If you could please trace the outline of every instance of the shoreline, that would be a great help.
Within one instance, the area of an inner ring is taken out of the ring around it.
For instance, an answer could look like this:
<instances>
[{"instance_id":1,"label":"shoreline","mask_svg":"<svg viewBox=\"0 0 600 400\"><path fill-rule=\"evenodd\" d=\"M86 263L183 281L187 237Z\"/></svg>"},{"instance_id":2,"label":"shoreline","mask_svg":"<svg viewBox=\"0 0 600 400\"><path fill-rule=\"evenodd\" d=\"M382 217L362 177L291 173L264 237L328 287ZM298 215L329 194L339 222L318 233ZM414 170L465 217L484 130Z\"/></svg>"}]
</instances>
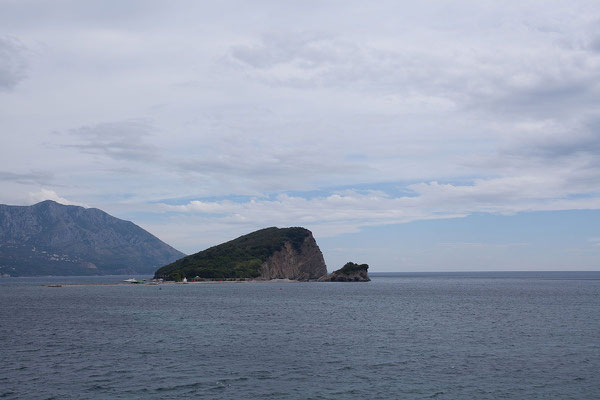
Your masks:
<instances>
[{"instance_id":1,"label":"shoreline","mask_svg":"<svg viewBox=\"0 0 600 400\"><path fill-rule=\"evenodd\" d=\"M288 279L272 279L268 280L264 279L253 279L251 280L216 280L177 282L173 281L153 282L146 282L142 281L138 282L119 282L97 283L87 283L77 284L73 283L57 284L42 284L41 287L73 287L96 286L151 286L174 285L185 285L208 284L232 284L255 283L290 283L313 282L317 281L303 281Z\"/></svg>"}]
</instances>

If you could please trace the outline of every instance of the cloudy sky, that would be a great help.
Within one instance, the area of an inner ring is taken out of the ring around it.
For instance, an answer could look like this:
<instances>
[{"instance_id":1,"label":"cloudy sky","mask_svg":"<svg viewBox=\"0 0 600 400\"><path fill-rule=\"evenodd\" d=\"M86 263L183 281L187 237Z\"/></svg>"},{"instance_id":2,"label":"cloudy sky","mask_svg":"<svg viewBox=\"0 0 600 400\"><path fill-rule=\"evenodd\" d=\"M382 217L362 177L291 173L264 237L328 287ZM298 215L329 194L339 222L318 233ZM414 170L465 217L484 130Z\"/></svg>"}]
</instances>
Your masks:
<instances>
[{"instance_id":1,"label":"cloudy sky","mask_svg":"<svg viewBox=\"0 0 600 400\"><path fill-rule=\"evenodd\" d=\"M499 2L495 1L255 1L251 2L141 1L54 1L0 0L0 203L28 205L46 199L98 208L138 224L187 254L265 226L305 226L314 232L331 270L349 260L369 263L373 271L504 270L598 269L600 265L600 3L596 0Z\"/></svg>"}]
</instances>

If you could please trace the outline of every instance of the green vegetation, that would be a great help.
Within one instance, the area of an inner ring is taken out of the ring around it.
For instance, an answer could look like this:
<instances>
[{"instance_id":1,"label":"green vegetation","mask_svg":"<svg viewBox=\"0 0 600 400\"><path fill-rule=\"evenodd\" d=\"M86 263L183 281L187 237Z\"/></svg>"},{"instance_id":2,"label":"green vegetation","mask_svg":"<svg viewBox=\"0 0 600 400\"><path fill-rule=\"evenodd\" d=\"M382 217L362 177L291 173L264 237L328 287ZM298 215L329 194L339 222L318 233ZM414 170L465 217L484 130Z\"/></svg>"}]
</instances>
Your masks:
<instances>
[{"instance_id":1,"label":"green vegetation","mask_svg":"<svg viewBox=\"0 0 600 400\"><path fill-rule=\"evenodd\" d=\"M368 264L359 264L361 265L352 262L348 262L339 270L337 272L347 275L348 275L361 271L367 271L369 267Z\"/></svg>"},{"instance_id":2,"label":"green vegetation","mask_svg":"<svg viewBox=\"0 0 600 400\"><path fill-rule=\"evenodd\" d=\"M280 250L288 241L298 252L306 237L310 235L310 231L300 227L286 228L280 229L275 227L267 228L245 235L233 240L210 248L195 254L188 256L162 267L155 272L155 278L161 278L169 280L179 280L185 277L189 279L196 277L211 279L244 278L255 278L260 276L261 264L267 260L272 254Z\"/></svg>"}]
</instances>

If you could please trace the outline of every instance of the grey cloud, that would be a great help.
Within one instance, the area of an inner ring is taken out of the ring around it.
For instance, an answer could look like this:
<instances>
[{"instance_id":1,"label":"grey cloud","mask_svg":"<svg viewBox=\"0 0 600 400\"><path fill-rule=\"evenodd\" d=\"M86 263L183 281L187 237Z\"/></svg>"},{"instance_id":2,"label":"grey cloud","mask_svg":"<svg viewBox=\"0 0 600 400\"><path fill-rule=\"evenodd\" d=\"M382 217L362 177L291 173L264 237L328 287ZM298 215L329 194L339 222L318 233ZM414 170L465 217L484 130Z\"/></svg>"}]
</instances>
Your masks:
<instances>
[{"instance_id":1,"label":"grey cloud","mask_svg":"<svg viewBox=\"0 0 600 400\"><path fill-rule=\"evenodd\" d=\"M585 48L590 51L600 53L600 30L599 32L595 32L590 34L587 39L585 44Z\"/></svg>"},{"instance_id":2,"label":"grey cloud","mask_svg":"<svg viewBox=\"0 0 600 400\"><path fill-rule=\"evenodd\" d=\"M120 22L126 23L130 26L142 20L148 19L152 22L156 23L155 15L163 15L169 8L163 2L151 0L134 0L121 4L117 7L112 7L104 1L92 0L84 2L76 0L58 0L54 2L23 0L18 1L5 1L2 5L3 13L0 14L0 25L7 26L24 26L30 29L36 29L42 27L48 27L53 30L60 28L78 26L88 27L103 26Z\"/></svg>"},{"instance_id":3,"label":"grey cloud","mask_svg":"<svg viewBox=\"0 0 600 400\"><path fill-rule=\"evenodd\" d=\"M21 81L26 77L27 62L25 57L26 49L16 38L6 37L0 37L0 91L2 90L7 91L12 89Z\"/></svg>"},{"instance_id":4,"label":"grey cloud","mask_svg":"<svg viewBox=\"0 0 600 400\"><path fill-rule=\"evenodd\" d=\"M320 181L337 178L344 181L354 173L359 174L371 168L367 165L356 162L340 161L336 159L327 160L318 155L312 155L301 150L275 151L264 154L243 147L238 151L225 151L179 162L175 164L184 175L199 175L205 178L221 180L221 182L242 183L240 182L250 183L250 187L261 190L272 191L305 188L309 181L313 184Z\"/></svg>"},{"instance_id":5,"label":"grey cloud","mask_svg":"<svg viewBox=\"0 0 600 400\"><path fill-rule=\"evenodd\" d=\"M252 78L269 85L297 87L342 87L348 85L361 85L372 90L377 88L395 92L395 87L386 88L386 84L399 82L389 82L390 77L398 78L398 74L392 71L402 71L403 58L395 54L360 45L351 41L315 32L263 35L255 45L233 46L228 55L232 64L246 69Z\"/></svg>"},{"instance_id":6,"label":"grey cloud","mask_svg":"<svg viewBox=\"0 0 600 400\"><path fill-rule=\"evenodd\" d=\"M587 25L584 31L584 36L583 40L580 40L578 44L580 44L583 49L593 52L600 53L600 19L596 19Z\"/></svg>"},{"instance_id":7,"label":"grey cloud","mask_svg":"<svg viewBox=\"0 0 600 400\"><path fill-rule=\"evenodd\" d=\"M479 164L473 164L477 168L482 168L490 173L494 173L500 176L536 176L530 187L538 187L545 182L552 182L551 187L563 196L600 195L600 120L598 116L580 116L580 121L567 120L562 122L561 119L532 122L527 126L517 123L504 129L514 129L513 138L506 144L498 149L496 153L481 159Z\"/></svg>"},{"instance_id":8,"label":"grey cloud","mask_svg":"<svg viewBox=\"0 0 600 400\"><path fill-rule=\"evenodd\" d=\"M277 154L270 153L267 158L261 158L260 155L243 157L242 155L235 155L231 154L208 158L196 161L186 161L179 164L185 171L235 173L236 175L261 176L275 176L275 177L300 175L348 173L357 172L365 167L358 164L348 163L341 165L337 162L328 162L319 158L301 154L290 151Z\"/></svg>"},{"instance_id":9,"label":"grey cloud","mask_svg":"<svg viewBox=\"0 0 600 400\"><path fill-rule=\"evenodd\" d=\"M446 100L467 111L476 111L496 116L500 113L535 117L570 113L574 109L597 107L600 102L600 74L594 54L580 51L560 42L544 44L544 48L531 49L517 43L505 43L492 52L485 44L466 40L464 44L443 38L432 48L413 46L398 39L395 47L382 47L363 41L350 41L344 38L313 33L266 34L252 45L234 46L228 52L230 64L242 69L249 78L270 86L280 86L311 89L318 88L330 88L356 91L377 96L391 94L405 97L424 96Z\"/></svg>"},{"instance_id":10,"label":"grey cloud","mask_svg":"<svg viewBox=\"0 0 600 400\"><path fill-rule=\"evenodd\" d=\"M351 41L338 37L308 32L300 33L275 34L263 35L255 45L233 46L229 52L229 57L235 64L246 69L252 78L273 85L301 87L331 87L346 88L350 85L358 89L369 91L398 93L405 92L417 88L421 91L432 91L435 86L446 91L446 87L451 84L448 74L454 60L444 59L443 55L436 56L424 51L407 48L399 48L395 51L379 49L368 44ZM456 71L452 71L452 79L456 79Z\"/></svg>"},{"instance_id":11,"label":"grey cloud","mask_svg":"<svg viewBox=\"0 0 600 400\"><path fill-rule=\"evenodd\" d=\"M53 177L52 173L35 171L27 173L17 173L6 171L0 171L0 181L8 182L12 182L22 184L47 184Z\"/></svg>"},{"instance_id":12,"label":"grey cloud","mask_svg":"<svg viewBox=\"0 0 600 400\"><path fill-rule=\"evenodd\" d=\"M600 53L600 36L595 38L590 42L589 48L593 51Z\"/></svg>"},{"instance_id":13,"label":"grey cloud","mask_svg":"<svg viewBox=\"0 0 600 400\"><path fill-rule=\"evenodd\" d=\"M260 43L250 46L234 46L230 51L231 57L241 63L260 69L270 68L276 65L297 62L300 67L305 69L316 68L326 63L340 60L346 52L344 48L340 48L331 37L314 32L304 32L286 35L280 35L272 34L264 35Z\"/></svg>"},{"instance_id":14,"label":"grey cloud","mask_svg":"<svg viewBox=\"0 0 600 400\"><path fill-rule=\"evenodd\" d=\"M600 156L600 132L589 132L576 136L575 135L568 140L564 137L557 138L553 138L549 140L538 140L537 142L528 143L526 148L524 149L527 154L551 158L571 156L577 154L588 154Z\"/></svg>"},{"instance_id":15,"label":"grey cloud","mask_svg":"<svg viewBox=\"0 0 600 400\"><path fill-rule=\"evenodd\" d=\"M79 149L83 152L91 154L103 155L116 160L137 161L149 161L156 157L156 147L144 141L151 135L153 128L146 121L134 120L123 121L97 124L89 126L85 126L74 129L69 132L72 136L77 138L80 143L74 143L64 144L63 147Z\"/></svg>"},{"instance_id":16,"label":"grey cloud","mask_svg":"<svg viewBox=\"0 0 600 400\"><path fill-rule=\"evenodd\" d=\"M538 158L545 159L551 164L560 158L570 157L583 155L594 157L600 157L600 116L590 117L581 123L567 122L557 127L549 127L533 134L530 134L503 150L503 154Z\"/></svg>"},{"instance_id":17,"label":"grey cloud","mask_svg":"<svg viewBox=\"0 0 600 400\"><path fill-rule=\"evenodd\" d=\"M515 88L505 81L500 83L497 88L497 93L492 95L479 97L480 102L471 105L476 108L497 114L504 113L514 116L524 116L536 118L554 118L558 116L562 116L567 118L575 112L578 113L600 107L600 87L596 84L600 79L600 71L574 66L565 66L556 76L544 75L543 71L536 72L536 78L537 82L526 87Z\"/></svg>"},{"instance_id":18,"label":"grey cloud","mask_svg":"<svg viewBox=\"0 0 600 400\"><path fill-rule=\"evenodd\" d=\"M600 58L597 52L600 48L600 33L597 23L581 27L577 33L555 27L554 33L547 35L547 41L539 42L537 46L516 43L505 48L499 46L497 55L489 55L481 59L482 66L494 72L486 73L484 68L480 71L475 69L474 79L483 78L482 90L475 92L476 101L469 105L494 114L510 114L510 118L519 117L572 119L573 115L580 115L597 110L600 105Z\"/></svg>"}]
</instances>

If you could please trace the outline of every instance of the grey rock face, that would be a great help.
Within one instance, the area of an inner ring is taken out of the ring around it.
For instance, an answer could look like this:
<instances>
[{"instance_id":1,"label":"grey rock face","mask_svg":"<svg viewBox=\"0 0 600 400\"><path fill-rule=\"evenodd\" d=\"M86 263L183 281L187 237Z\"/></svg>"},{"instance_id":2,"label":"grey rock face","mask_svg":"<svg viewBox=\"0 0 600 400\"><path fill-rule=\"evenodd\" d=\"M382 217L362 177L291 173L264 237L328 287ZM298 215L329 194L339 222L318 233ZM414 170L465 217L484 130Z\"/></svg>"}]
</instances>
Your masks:
<instances>
[{"instance_id":1,"label":"grey rock face","mask_svg":"<svg viewBox=\"0 0 600 400\"><path fill-rule=\"evenodd\" d=\"M305 238L298 252L289 242L285 243L283 248L275 253L261 265L261 279L288 279L304 281L315 280L327 275L327 270L323 256L312 234Z\"/></svg>"},{"instance_id":2,"label":"grey rock face","mask_svg":"<svg viewBox=\"0 0 600 400\"><path fill-rule=\"evenodd\" d=\"M368 275L368 265L364 264L360 265L350 262L340 269L335 271L330 274L320 278L318 282L369 282L370 278Z\"/></svg>"},{"instance_id":3,"label":"grey rock face","mask_svg":"<svg viewBox=\"0 0 600 400\"><path fill-rule=\"evenodd\" d=\"M185 256L183 254L131 222L116 218L98 209L88 209L81 207L64 205L51 201L45 201L31 206L16 206L0 205L0 272L12 275L73 275L151 273L159 266Z\"/></svg>"}]
</instances>

